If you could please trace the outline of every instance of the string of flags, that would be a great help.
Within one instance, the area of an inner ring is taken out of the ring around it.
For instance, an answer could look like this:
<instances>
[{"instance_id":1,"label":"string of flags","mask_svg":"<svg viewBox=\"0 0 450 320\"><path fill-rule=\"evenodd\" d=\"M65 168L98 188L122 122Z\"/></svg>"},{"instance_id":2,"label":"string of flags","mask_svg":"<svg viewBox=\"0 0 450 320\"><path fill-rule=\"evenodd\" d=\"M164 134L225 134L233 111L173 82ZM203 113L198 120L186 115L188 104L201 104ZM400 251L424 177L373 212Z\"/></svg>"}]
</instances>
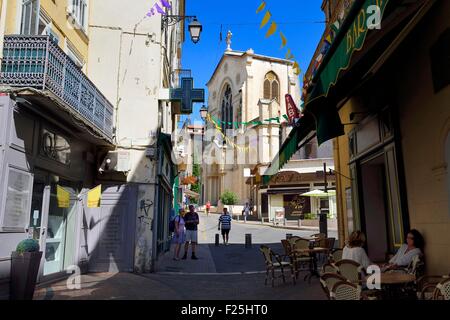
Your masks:
<instances>
[{"instance_id":1,"label":"string of flags","mask_svg":"<svg viewBox=\"0 0 450 320\"><path fill-rule=\"evenodd\" d=\"M294 60L294 67L293 65L295 75L300 75L301 71L299 64L295 59L295 57L292 53L289 47L285 56L287 60ZM268 29L266 33L265 37L268 38L276 33L278 29L278 26L276 22L272 20ZM261 22L260 29L264 28L271 20L272 16L269 10L267 9ZM281 39L281 45L280 49L286 48L288 41L285 35L280 31L278 31ZM256 10L256 14L258 14L264 10L265 10L267 6L266 1L262 1L262 2Z\"/></svg>"},{"instance_id":2,"label":"string of flags","mask_svg":"<svg viewBox=\"0 0 450 320\"><path fill-rule=\"evenodd\" d=\"M234 143L234 141L225 135L222 131L220 127L217 123L213 121L210 114L207 114L206 120L212 124L213 124L218 134L220 134L225 142L229 145L236 149L240 151L248 152L250 149L250 147L248 146L240 146Z\"/></svg>"},{"instance_id":3,"label":"string of flags","mask_svg":"<svg viewBox=\"0 0 450 320\"><path fill-rule=\"evenodd\" d=\"M171 9L172 8L170 4L167 0L159 0L159 1L161 5L158 4L158 2L157 0L146 15L146 17L151 17L158 13L162 15L166 15L165 11L161 8L163 7L169 9Z\"/></svg>"},{"instance_id":4,"label":"string of flags","mask_svg":"<svg viewBox=\"0 0 450 320\"><path fill-rule=\"evenodd\" d=\"M220 127L221 124L229 125L233 126L237 129L238 129L240 125L246 125L244 126L253 125L261 125L265 123L263 122L268 122L270 123L275 122L280 123L283 117L286 121L290 121L289 120L288 116L285 114L280 117L274 117L262 120L263 121L256 121L242 122L236 121L230 122L224 121L214 117L215 116L210 116L212 121Z\"/></svg>"}]
</instances>

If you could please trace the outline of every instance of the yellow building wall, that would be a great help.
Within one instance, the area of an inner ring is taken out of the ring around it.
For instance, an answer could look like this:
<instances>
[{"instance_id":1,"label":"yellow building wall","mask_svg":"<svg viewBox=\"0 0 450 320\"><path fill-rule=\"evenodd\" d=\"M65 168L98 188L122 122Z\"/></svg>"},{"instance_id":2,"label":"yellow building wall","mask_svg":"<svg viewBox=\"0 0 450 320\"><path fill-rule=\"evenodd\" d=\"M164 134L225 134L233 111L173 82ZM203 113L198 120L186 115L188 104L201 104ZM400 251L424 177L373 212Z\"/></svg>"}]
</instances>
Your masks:
<instances>
[{"instance_id":1,"label":"yellow building wall","mask_svg":"<svg viewBox=\"0 0 450 320\"><path fill-rule=\"evenodd\" d=\"M449 167L445 157L445 143L450 131L450 85L434 94L430 61L430 48L446 28L450 28L450 1L442 1L431 10L430 17L421 26L420 37L415 37L414 46L405 51L403 56L395 63L396 69L392 76L397 77L396 98L395 104L398 108L400 123L402 150L410 224L411 228L418 229L424 236L426 242L425 257L428 274L447 274L450 270L450 209L448 183ZM345 125L345 135L334 139L334 153L336 170L346 177L336 174L339 239L348 239L346 196L346 188L351 187L350 172L348 164L349 160L348 134L354 127ZM351 112L364 111L356 99L349 99L340 110L341 122L350 123L349 116ZM352 213L355 217L355 207Z\"/></svg>"},{"instance_id":2,"label":"yellow building wall","mask_svg":"<svg viewBox=\"0 0 450 320\"><path fill-rule=\"evenodd\" d=\"M64 51L66 47L65 39L67 38L79 52L79 53L83 58L86 63L88 59L88 47L89 41L88 37L84 32L73 27L71 23L69 23L67 12L67 6L68 2L65 0L52 1L54 0L40 0L41 10L44 10L52 20L53 26L53 32L59 36L59 45ZM6 35L11 34L16 34L20 33L21 9L20 7L22 2L18 1L9 0L7 10L7 19L5 33ZM1 0L2 2L7 0Z\"/></svg>"},{"instance_id":3,"label":"yellow building wall","mask_svg":"<svg viewBox=\"0 0 450 320\"><path fill-rule=\"evenodd\" d=\"M409 56L398 62L397 82L402 84L398 89L398 99L400 124L408 198L408 203L411 227L419 230L424 235L426 242L425 254L428 273L443 274L450 272L450 221L449 198L447 181L449 172L445 157L445 141L450 131L450 89L449 85L437 93L434 92L430 60L430 47L437 42L438 38L450 25L450 1L440 1L435 7L420 33L424 36L415 38L413 47L408 50Z\"/></svg>"}]
</instances>

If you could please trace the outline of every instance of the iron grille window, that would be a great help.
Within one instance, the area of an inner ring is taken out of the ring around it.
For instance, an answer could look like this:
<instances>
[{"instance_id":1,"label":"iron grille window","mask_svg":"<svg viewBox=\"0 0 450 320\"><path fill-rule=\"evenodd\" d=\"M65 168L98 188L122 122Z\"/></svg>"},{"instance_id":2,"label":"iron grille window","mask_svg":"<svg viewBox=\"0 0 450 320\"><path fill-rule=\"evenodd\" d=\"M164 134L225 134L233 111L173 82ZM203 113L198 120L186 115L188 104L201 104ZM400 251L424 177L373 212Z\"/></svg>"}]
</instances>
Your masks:
<instances>
[{"instance_id":1,"label":"iron grille window","mask_svg":"<svg viewBox=\"0 0 450 320\"><path fill-rule=\"evenodd\" d=\"M39 18L39 11L40 5L39 0L24 0L22 6L21 32L21 34L28 35L34 35L38 34Z\"/></svg>"}]
</instances>

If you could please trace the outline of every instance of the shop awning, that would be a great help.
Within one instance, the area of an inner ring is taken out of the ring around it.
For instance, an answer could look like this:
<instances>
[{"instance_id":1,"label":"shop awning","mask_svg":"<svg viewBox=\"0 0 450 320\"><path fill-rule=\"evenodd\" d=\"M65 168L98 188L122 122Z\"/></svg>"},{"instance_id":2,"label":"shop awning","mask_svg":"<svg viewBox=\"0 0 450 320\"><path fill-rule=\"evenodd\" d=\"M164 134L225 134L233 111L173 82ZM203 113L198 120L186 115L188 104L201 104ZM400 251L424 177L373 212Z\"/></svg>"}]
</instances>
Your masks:
<instances>
[{"instance_id":1,"label":"shop awning","mask_svg":"<svg viewBox=\"0 0 450 320\"><path fill-rule=\"evenodd\" d=\"M369 13L374 11L368 10L370 6L379 6L380 10L380 18L382 18L389 0L356 0L352 6L343 24L330 47L312 82L313 83L311 91L306 95L304 106L304 114L300 121L300 125L294 128L281 147L279 152L275 157L270 166L263 175L263 184L267 185L273 175L277 173L291 158L294 153L301 147L300 142L304 140L311 131L315 130L319 145L328 140L344 134L344 128L339 116L336 106L337 102L336 99L328 97L330 89L336 84L342 71L349 68L353 54L362 49L369 30L366 23Z\"/></svg>"}]
</instances>

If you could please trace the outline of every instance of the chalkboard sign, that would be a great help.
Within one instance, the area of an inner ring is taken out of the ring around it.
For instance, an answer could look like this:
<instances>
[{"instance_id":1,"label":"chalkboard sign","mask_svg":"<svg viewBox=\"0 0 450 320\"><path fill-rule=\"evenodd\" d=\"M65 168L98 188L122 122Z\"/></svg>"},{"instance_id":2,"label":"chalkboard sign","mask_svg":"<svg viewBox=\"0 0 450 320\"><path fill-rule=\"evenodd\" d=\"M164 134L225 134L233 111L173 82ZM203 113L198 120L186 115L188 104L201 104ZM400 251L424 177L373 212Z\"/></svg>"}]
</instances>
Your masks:
<instances>
[{"instance_id":1,"label":"chalkboard sign","mask_svg":"<svg viewBox=\"0 0 450 320\"><path fill-rule=\"evenodd\" d=\"M6 200L2 227L3 231L23 231L28 224L29 218L32 182L32 177L30 173L25 172L10 168L8 175L8 180L6 194Z\"/></svg>"}]
</instances>

